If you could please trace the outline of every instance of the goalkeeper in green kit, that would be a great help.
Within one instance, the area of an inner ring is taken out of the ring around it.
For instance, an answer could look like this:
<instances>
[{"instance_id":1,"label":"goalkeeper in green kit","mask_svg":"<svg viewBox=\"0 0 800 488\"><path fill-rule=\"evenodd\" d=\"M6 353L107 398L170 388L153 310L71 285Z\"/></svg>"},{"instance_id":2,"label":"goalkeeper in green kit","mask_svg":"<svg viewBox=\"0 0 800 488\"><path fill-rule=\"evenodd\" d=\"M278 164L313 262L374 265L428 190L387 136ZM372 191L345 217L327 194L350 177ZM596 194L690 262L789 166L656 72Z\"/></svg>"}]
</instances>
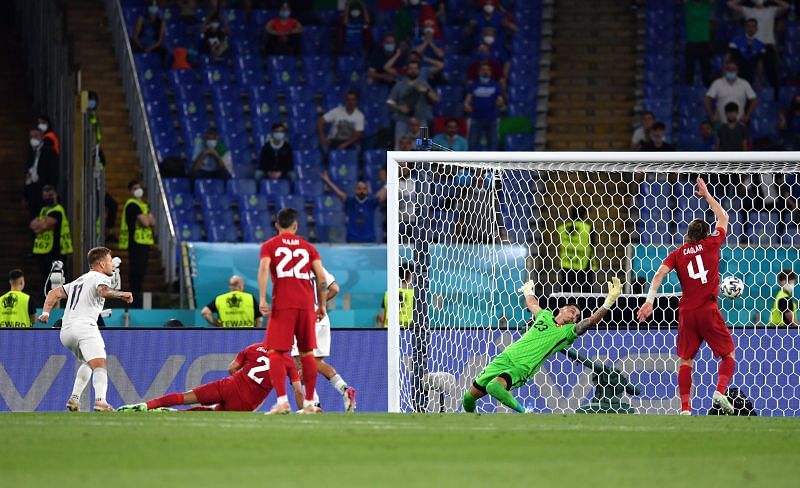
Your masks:
<instances>
[{"instance_id":1,"label":"goalkeeper in green kit","mask_svg":"<svg viewBox=\"0 0 800 488\"><path fill-rule=\"evenodd\" d=\"M571 345L575 339L597 324L612 307L622 292L622 285L618 277L608 283L608 295L603 305L588 318L576 323L580 317L581 310L573 303L560 308L557 316L539 306L538 299L532 294L533 282L529 281L519 290L524 296L528 310L535 316L527 332L518 340L509 346L489 363L473 382L472 386L465 392L463 399L463 407L466 412L475 412L476 400L488 394L498 400L504 405L520 413L525 413L525 408L511 395L510 390L518 388L527 382L536 372L547 358Z\"/></svg>"}]
</instances>

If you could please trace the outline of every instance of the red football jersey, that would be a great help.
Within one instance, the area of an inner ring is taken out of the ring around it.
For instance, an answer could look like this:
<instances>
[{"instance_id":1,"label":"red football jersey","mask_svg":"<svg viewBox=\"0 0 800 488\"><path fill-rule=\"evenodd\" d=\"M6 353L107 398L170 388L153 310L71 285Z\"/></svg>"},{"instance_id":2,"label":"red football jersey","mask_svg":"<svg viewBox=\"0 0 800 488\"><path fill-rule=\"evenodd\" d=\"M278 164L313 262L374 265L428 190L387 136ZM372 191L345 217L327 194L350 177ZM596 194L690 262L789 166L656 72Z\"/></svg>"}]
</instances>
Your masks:
<instances>
[{"instance_id":1,"label":"red football jersey","mask_svg":"<svg viewBox=\"0 0 800 488\"><path fill-rule=\"evenodd\" d=\"M255 343L248 346L243 350L239 352L235 360L241 367L234 375L234 379L241 385L245 387L243 392L240 387L240 394L247 395L249 390L251 396L261 396L260 403L271 390L272 386L269 376L269 361L267 357L267 349L264 343ZM258 399L253 398L254 401Z\"/></svg>"},{"instance_id":2,"label":"red football jersey","mask_svg":"<svg viewBox=\"0 0 800 488\"><path fill-rule=\"evenodd\" d=\"M300 237L292 234L282 234L263 243L261 247L261 258L270 258L270 273L273 284L271 308L276 310L281 309L295 309L314 310L314 297L315 291L310 280L311 269L311 263L316 260L320 260L319 254L313 246Z\"/></svg>"},{"instance_id":3,"label":"red football jersey","mask_svg":"<svg viewBox=\"0 0 800 488\"><path fill-rule=\"evenodd\" d=\"M719 291L720 276L719 275L720 249L726 238L726 230L718 227L712 235L698 242L683 245L670 253L662 264L676 271L682 288L682 296L679 303L680 308L686 310L698 308L710 303L716 302Z\"/></svg>"}]
</instances>

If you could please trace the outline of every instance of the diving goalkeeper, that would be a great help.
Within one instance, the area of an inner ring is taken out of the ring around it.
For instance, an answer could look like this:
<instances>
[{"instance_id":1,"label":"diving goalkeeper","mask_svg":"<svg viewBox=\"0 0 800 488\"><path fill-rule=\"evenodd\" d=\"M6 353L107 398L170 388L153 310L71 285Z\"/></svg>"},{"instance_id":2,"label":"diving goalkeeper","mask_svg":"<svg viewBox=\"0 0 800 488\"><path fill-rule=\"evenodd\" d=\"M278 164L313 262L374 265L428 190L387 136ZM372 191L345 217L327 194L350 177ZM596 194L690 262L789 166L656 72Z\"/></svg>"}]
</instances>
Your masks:
<instances>
[{"instance_id":1,"label":"diving goalkeeper","mask_svg":"<svg viewBox=\"0 0 800 488\"><path fill-rule=\"evenodd\" d=\"M477 400L488 393L504 405L520 413L525 413L525 408L511 395L510 390L520 387L531 378L547 358L571 345L575 339L597 324L614 305L623 290L619 278L613 278L608 284L608 295L603 305L588 318L576 323L580 316L580 309L574 304L569 304L558 309L558 315L554 317L553 313L540 307L537 299L533 294L533 282L529 281L520 290L525 298L527 308L534 316L534 320L527 332L517 341L509 346L489 363L473 382L472 386L465 393L463 399L463 407L466 412L474 412Z\"/></svg>"}]
</instances>

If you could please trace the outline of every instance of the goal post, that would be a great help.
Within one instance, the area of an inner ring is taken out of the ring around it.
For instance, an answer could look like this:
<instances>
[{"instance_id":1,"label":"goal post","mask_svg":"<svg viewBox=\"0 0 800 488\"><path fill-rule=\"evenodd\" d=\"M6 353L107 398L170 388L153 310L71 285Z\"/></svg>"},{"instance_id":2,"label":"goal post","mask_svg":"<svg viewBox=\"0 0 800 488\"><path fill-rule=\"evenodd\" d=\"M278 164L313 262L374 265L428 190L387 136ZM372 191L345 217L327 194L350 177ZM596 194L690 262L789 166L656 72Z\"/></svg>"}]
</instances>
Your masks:
<instances>
[{"instance_id":1,"label":"goal post","mask_svg":"<svg viewBox=\"0 0 800 488\"><path fill-rule=\"evenodd\" d=\"M800 274L800 177L799 152L686 153L488 152L387 152L387 309L388 411L393 412L458 411L463 392L488 361L525 332L530 316L517 289L531 279L542 307L555 311L566 303L577 303L585 319L603 302L606 281L615 275L627 283L617 308L595 329L578 338L568 351L547 361L529 383L514 392L520 402L538 412L618 411L663 414L675 413L678 408L675 344L679 290L675 272L662 286L653 320L641 325L634 318L656 269L669 251L680 245L688 223L695 218L714 224L706 203L694 195L694 176L701 175L729 213L728 237L722 253L721 275L734 275L745 281L745 294L736 300L720 299L720 308L733 334L737 349L737 370L731 385L742 389L758 412L765 415L800 415L800 360L800 334L796 328L769 326L778 288L777 275L785 268ZM717 369L716 361L704 345L695 363L693 408L708 411ZM488 412L505 410L487 399L479 401L478 410Z\"/></svg>"}]
</instances>

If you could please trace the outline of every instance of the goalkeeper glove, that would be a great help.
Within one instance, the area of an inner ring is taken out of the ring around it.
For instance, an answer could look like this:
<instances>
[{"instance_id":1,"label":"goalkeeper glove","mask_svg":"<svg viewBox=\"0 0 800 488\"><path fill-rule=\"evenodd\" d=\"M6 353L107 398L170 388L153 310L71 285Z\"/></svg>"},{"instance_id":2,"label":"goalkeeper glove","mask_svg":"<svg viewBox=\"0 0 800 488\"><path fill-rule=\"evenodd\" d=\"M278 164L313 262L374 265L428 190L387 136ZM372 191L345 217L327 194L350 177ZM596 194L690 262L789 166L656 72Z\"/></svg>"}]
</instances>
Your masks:
<instances>
[{"instance_id":1,"label":"goalkeeper glove","mask_svg":"<svg viewBox=\"0 0 800 488\"><path fill-rule=\"evenodd\" d=\"M602 307L609 311L613 307L616 301L622 292L622 284L619 278L613 276L612 280L608 284L608 294L604 303Z\"/></svg>"},{"instance_id":2,"label":"goalkeeper glove","mask_svg":"<svg viewBox=\"0 0 800 488\"><path fill-rule=\"evenodd\" d=\"M534 295L533 291L534 283L532 280L530 280L522 286L518 291L524 295L522 296L532 296Z\"/></svg>"},{"instance_id":3,"label":"goalkeeper glove","mask_svg":"<svg viewBox=\"0 0 800 488\"><path fill-rule=\"evenodd\" d=\"M122 260L118 257L114 257L112 260L113 269L115 270L118 269L121 264Z\"/></svg>"}]
</instances>

